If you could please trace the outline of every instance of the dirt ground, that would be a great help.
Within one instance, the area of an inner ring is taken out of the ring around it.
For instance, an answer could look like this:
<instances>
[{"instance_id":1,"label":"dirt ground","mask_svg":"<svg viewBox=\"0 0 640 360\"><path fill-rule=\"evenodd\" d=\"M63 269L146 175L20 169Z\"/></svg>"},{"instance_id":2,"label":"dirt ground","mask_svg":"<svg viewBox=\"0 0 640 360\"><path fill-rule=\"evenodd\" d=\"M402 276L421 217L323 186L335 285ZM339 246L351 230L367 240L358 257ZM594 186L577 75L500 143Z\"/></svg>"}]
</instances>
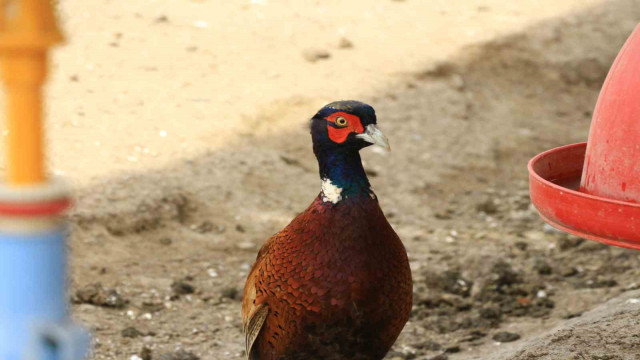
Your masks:
<instances>
[{"instance_id":1,"label":"dirt ground","mask_svg":"<svg viewBox=\"0 0 640 360\"><path fill-rule=\"evenodd\" d=\"M94 330L95 359L243 359L239 294L260 243L283 227L318 194L319 182L305 119L330 98L356 97L373 105L393 150L390 154L365 149L363 159L384 211L407 247L415 281L413 314L388 359L556 359L537 350L570 340L573 333L540 346L536 339L559 327L576 325L584 341L573 341L567 359L640 359L640 342L607 342L608 337L631 338L638 332L633 326L617 327L595 326L580 315L639 287L640 257L637 252L601 245L554 231L540 220L528 199L526 161L547 148L586 140L591 114L600 86L615 55L640 17L640 1L523 1L517 6L489 0L470 7L467 1L441 2L433 15L424 1L391 1L357 12L364 6L314 3L315 16L292 2L253 1L242 5L220 5L223 11L214 15L201 11L207 0L188 2L183 12L141 3L121 14L106 4L61 2L71 33L79 33L103 5L103 17L132 27L106 30L102 21L55 61L58 71L52 89L54 121L51 138L63 142L52 146L55 168L79 185L77 205L70 214L74 315ZM238 29L246 25L249 31L237 30L238 41L254 50L247 55L237 42L218 42L212 34L192 34L209 29ZM287 23L283 8L296 15L292 27L261 33L259 14L270 21ZM354 13L360 14L363 27L381 27L373 38L349 23ZM203 56L211 68L194 68L188 59ZM99 60L89 39L99 38L104 49ZM470 22L481 40L464 38ZM345 10L328 22L321 22L323 14ZM84 67L68 68L64 61L74 58ZM409 39L398 45L384 32ZM279 36L287 38L289 49L278 49ZM81 19L74 20L70 13L85 8ZM456 25L443 37L442 26ZM376 36L386 47L375 49ZM76 114L62 121L60 113ZM630 317L638 312L631 301ZM132 78L119 73L131 69ZM266 83L253 81L266 75ZM349 49L342 37L354 43Z\"/></svg>"}]
</instances>

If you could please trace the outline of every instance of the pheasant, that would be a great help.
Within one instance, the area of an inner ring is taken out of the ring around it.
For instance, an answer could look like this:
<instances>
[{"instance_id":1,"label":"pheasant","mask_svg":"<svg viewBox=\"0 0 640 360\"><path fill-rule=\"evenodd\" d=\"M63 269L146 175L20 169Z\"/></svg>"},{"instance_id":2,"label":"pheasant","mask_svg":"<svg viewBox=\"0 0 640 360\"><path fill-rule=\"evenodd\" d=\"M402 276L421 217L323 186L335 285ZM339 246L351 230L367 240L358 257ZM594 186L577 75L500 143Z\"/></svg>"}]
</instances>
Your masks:
<instances>
[{"instance_id":1,"label":"pheasant","mask_svg":"<svg viewBox=\"0 0 640 360\"><path fill-rule=\"evenodd\" d=\"M412 305L412 279L406 251L401 241L384 216L362 166L359 150L370 145L377 145L389 149L388 140L377 127L375 111L371 106L357 101L339 101L328 104L316 113L311 120L313 149L318 161L322 190L309 207L291 221L289 225L266 241L259 252L245 284L242 309L247 358L251 360L313 360L377 360L383 358L395 341L409 318Z\"/></svg>"}]
</instances>

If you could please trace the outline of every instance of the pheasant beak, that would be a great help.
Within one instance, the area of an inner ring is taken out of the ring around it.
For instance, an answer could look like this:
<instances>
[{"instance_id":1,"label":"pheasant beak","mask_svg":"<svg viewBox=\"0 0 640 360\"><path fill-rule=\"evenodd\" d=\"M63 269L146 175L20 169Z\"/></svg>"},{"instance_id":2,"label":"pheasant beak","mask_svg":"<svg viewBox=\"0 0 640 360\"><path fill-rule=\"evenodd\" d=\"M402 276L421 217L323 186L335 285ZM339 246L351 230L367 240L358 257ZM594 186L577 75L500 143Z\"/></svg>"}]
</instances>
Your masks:
<instances>
[{"instance_id":1,"label":"pheasant beak","mask_svg":"<svg viewBox=\"0 0 640 360\"><path fill-rule=\"evenodd\" d=\"M386 150L390 152L390 146L387 137L378 129L376 125L372 124L367 125L365 131L362 133L355 136L361 139L372 144L380 146Z\"/></svg>"}]
</instances>

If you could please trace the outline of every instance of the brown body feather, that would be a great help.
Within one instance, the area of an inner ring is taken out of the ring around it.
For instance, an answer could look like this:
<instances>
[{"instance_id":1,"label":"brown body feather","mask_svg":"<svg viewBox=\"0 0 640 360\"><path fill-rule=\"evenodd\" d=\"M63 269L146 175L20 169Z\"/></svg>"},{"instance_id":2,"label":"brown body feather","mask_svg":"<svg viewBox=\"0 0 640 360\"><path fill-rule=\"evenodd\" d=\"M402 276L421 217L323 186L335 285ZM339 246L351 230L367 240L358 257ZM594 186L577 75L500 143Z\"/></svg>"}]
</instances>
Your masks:
<instances>
[{"instance_id":1,"label":"brown body feather","mask_svg":"<svg viewBox=\"0 0 640 360\"><path fill-rule=\"evenodd\" d=\"M287 227L267 241L261 249L247 279L244 292L243 317L248 359L271 360L307 359L340 360L354 359L371 360L382 359L396 339L409 317L412 304L412 280L406 252L400 240L384 216L375 198L368 196L345 200L337 203L323 202L320 195L306 211L295 218Z\"/></svg>"}]
</instances>

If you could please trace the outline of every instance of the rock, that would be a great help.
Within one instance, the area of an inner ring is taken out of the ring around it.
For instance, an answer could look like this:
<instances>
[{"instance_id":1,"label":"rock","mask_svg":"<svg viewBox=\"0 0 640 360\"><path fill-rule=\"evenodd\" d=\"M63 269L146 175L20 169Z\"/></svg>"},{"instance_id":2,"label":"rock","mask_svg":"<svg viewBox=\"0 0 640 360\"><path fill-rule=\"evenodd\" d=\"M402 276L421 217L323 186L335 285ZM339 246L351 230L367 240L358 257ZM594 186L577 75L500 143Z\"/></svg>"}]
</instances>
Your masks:
<instances>
[{"instance_id":1,"label":"rock","mask_svg":"<svg viewBox=\"0 0 640 360\"><path fill-rule=\"evenodd\" d=\"M584 239L574 236L569 235L565 235L563 234L557 241L557 246L560 250L561 251L566 251L579 246L585 241Z\"/></svg>"},{"instance_id":2,"label":"rock","mask_svg":"<svg viewBox=\"0 0 640 360\"><path fill-rule=\"evenodd\" d=\"M508 332L504 331L506 332L499 332L495 334L492 338L494 341L503 343L516 341L520 339L521 337L518 333Z\"/></svg>"},{"instance_id":3,"label":"rock","mask_svg":"<svg viewBox=\"0 0 640 360\"><path fill-rule=\"evenodd\" d=\"M628 300L640 297L640 291L623 292L623 294L579 316L561 323L556 328L550 329L532 339L527 340L505 353L500 354L500 359L519 360L542 359L574 359L576 354L587 354L586 359L634 359L633 354L637 354L638 334L637 328L640 310L637 304Z\"/></svg>"},{"instance_id":4,"label":"rock","mask_svg":"<svg viewBox=\"0 0 640 360\"><path fill-rule=\"evenodd\" d=\"M482 202L481 202L476 205L476 211L485 213L486 214L491 215L497 213L499 209L498 208L496 204L493 200L494 199L488 199Z\"/></svg>"},{"instance_id":5,"label":"rock","mask_svg":"<svg viewBox=\"0 0 640 360\"><path fill-rule=\"evenodd\" d=\"M618 282L613 279L590 279L585 281L578 281L573 285L577 288L590 288L594 289L599 288L606 288L618 286Z\"/></svg>"},{"instance_id":6,"label":"rock","mask_svg":"<svg viewBox=\"0 0 640 360\"><path fill-rule=\"evenodd\" d=\"M447 360L449 359L448 355L443 353L435 356L429 359L430 360Z\"/></svg>"},{"instance_id":7,"label":"rock","mask_svg":"<svg viewBox=\"0 0 640 360\"><path fill-rule=\"evenodd\" d=\"M302 53L303 58L308 61L313 63L318 61L320 60L324 60L329 59L331 55L330 54L329 52L323 49L311 48L307 49L305 49Z\"/></svg>"},{"instance_id":8,"label":"rock","mask_svg":"<svg viewBox=\"0 0 640 360\"><path fill-rule=\"evenodd\" d=\"M469 333L468 336L467 336L460 340L463 342L473 342L483 338L488 334L484 332L479 330L474 330Z\"/></svg>"},{"instance_id":9,"label":"rock","mask_svg":"<svg viewBox=\"0 0 640 360\"><path fill-rule=\"evenodd\" d=\"M199 360L200 358L193 353L188 351L182 350L177 350L179 351L159 354L158 356L154 356L153 360Z\"/></svg>"},{"instance_id":10,"label":"rock","mask_svg":"<svg viewBox=\"0 0 640 360\"><path fill-rule=\"evenodd\" d=\"M561 273L561 275L564 277L570 277L574 276L578 274L578 270L574 267L569 266L562 268Z\"/></svg>"},{"instance_id":11,"label":"rock","mask_svg":"<svg viewBox=\"0 0 640 360\"><path fill-rule=\"evenodd\" d=\"M522 251L526 251L528 247L528 243L527 243L523 241L518 241L514 243L514 246L518 249Z\"/></svg>"},{"instance_id":12,"label":"rock","mask_svg":"<svg viewBox=\"0 0 640 360\"><path fill-rule=\"evenodd\" d=\"M425 340L425 341L418 343L412 345L414 348L423 350L432 351L437 351L441 349L442 348L441 344L435 342L431 340Z\"/></svg>"},{"instance_id":13,"label":"rock","mask_svg":"<svg viewBox=\"0 0 640 360\"><path fill-rule=\"evenodd\" d=\"M195 292L195 287L189 283L188 283L184 281L175 281L171 284L171 288L174 294L178 296L182 295L191 294Z\"/></svg>"},{"instance_id":14,"label":"rock","mask_svg":"<svg viewBox=\"0 0 640 360\"><path fill-rule=\"evenodd\" d=\"M210 232L214 229L214 224L210 221L205 221L200 224L195 226L191 226L194 231L202 234Z\"/></svg>"},{"instance_id":15,"label":"rock","mask_svg":"<svg viewBox=\"0 0 640 360\"><path fill-rule=\"evenodd\" d=\"M341 49L348 49L353 48L353 43L348 39L344 37L342 37L339 42L338 47Z\"/></svg>"},{"instance_id":16,"label":"rock","mask_svg":"<svg viewBox=\"0 0 640 360\"><path fill-rule=\"evenodd\" d=\"M493 281L496 286L507 286L515 284L521 283L522 281L521 275L513 269L511 265L501 260L494 264L492 272L493 272Z\"/></svg>"},{"instance_id":17,"label":"rock","mask_svg":"<svg viewBox=\"0 0 640 360\"><path fill-rule=\"evenodd\" d=\"M148 313L153 313L161 311L165 309L165 307L163 303L145 302L143 302L141 308L142 311Z\"/></svg>"},{"instance_id":18,"label":"rock","mask_svg":"<svg viewBox=\"0 0 640 360\"><path fill-rule=\"evenodd\" d=\"M232 300L236 300L239 299L240 292L239 291L236 287L227 287L222 290L221 294L221 298L228 298Z\"/></svg>"},{"instance_id":19,"label":"rock","mask_svg":"<svg viewBox=\"0 0 640 360\"><path fill-rule=\"evenodd\" d=\"M479 311L479 315L483 318L493 320L500 320L502 316L500 309L494 306L490 306L482 308Z\"/></svg>"},{"instance_id":20,"label":"rock","mask_svg":"<svg viewBox=\"0 0 640 360\"><path fill-rule=\"evenodd\" d=\"M536 259L533 269L535 271L539 274L542 275L549 275L552 273L552 269L550 265L543 259L538 258L540 259Z\"/></svg>"},{"instance_id":21,"label":"rock","mask_svg":"<svg viewBox=\"0 0 640 360\"><path fill-rule=\"evenodd\" d=\"M128 327L121 331L121 333L122 337L129 338L135 338L141 336L145 335L144 334L134 327Z\"/></svg>"},{"instance_id":22,"label":"rock","mask_svg":"<svg viewBox=\"0 0 640 360\"><path fill-rule=\"evenodd\" d=\"M157 23L168 23L169 21L168 17L164 15L157 17L154 22Z\"/></svg>"},{"instance_id":23,"label":"rock","mask_svg":"<svg viewBox=\"0 0 640 360\"><path fill-rule=\"evenodd\" d=\"M161 244L167 246L172 244L172 239L167 237L164 237L159 240L160 245Z\"/></svg>"},{"instance_id":24,"label":"rock","mask_svg":"<svg viewBox=\"0 0 640 360\"><path fill-rule=\"evenodd\" d=\"M241 242L236 244L236 247L242 250L251 250L255 248L256 246L255 244L249 241L244 241L246 242Z\"/></svg>"},{"instance_id":25,"label":"rock","mask_svg":"<svg viewBox=\"0 0 640 360\"><path fill-rule=\"evenodd\" d=\"M544 232L533 230L531 230L524 233L524 237L530 240L538 242L541 241L545 240L546 236Z\"/></svg>"},{"instance_id":26,"label":"rock","mask_svg":"<svg viewBox=\"0 0 640 360\"><path fill-rule=\"evenodd\" d=\"M461 349L459 345L453 345L445 348L445 353L458 353L462 350Z\"/></svg>"},{"instance_id":27,"label":"rock","mask_svg":"<svg viewBox=\"0 0 640 360\"><path fill-rule=\"evenodd\" d=\"M74 302L78 304L89 304L103 307L114 308L122 308L126 305L126 301L115 291L117 290L103 288L100 283L95 283L86 286L83 288L76 291Z\"/></svg>"},{"instance_id":28,"label":"rock","mask_svg":"<svg viewBox=\"0 0 640 360\"><path fill-rule=\"evenodd\" d=\"M463 278L458 271L447 270L439 274L428 274L426 278L427 286L431 288L436 288L448 293L465 297L469 296L473 283L473 282Z\"/></svg>"},{"instance_id":29,"label":"rock","mask_svg":"<svg viewBox=\"0 0 640 360\"><path fill-rule=\"evenodd\" d=\"M152 360L152 351L151 349L147 347L143 347L140 353L140 356L142 360Z\"/></svg>"}]
</instances>

